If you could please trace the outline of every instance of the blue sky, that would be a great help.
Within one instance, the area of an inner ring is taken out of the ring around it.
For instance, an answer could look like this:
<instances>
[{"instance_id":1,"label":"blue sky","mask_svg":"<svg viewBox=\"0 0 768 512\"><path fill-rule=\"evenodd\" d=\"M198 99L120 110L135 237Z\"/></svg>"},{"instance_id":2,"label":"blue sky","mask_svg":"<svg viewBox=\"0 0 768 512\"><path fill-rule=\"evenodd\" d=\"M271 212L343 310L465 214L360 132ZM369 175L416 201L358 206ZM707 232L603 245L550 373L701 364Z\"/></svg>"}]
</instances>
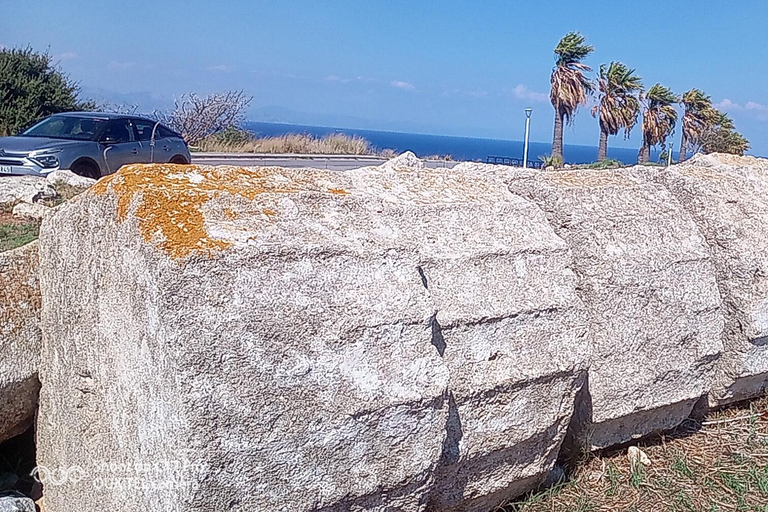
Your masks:
<instances>
[{"instance_id":1,"label":"blue sky","mask_svg":"<svg viewBox=\"0 0 768 512\"><path fill-rule=\"evenodd\" d=\"M694 86L703 89L733 117L739 130L751 140L754 154L768 154L768 86L768 46L763 33L768 7L766 0L714 1L546 1L355 1L137 0L107 3L81 0L0 0L0 46L28 46L51 53L89 95L132 100L149 109L187 91L202 93L241 88L254 96L250 117L295 122L309 121L352 127L514 139L523 138L523 108L533 106L532 140L551 141L553 110L548 100L549 77L553 63L552 48L567 31L580 30L597 49L586 62L594 68L617 59L638 70L648 88L658 81L679 93ZM566 131L566 143L597 145L598 126L585 107ZM612 137L611 146L638 147L639 129L630 138Z\"/></svg>"}]
</instances>

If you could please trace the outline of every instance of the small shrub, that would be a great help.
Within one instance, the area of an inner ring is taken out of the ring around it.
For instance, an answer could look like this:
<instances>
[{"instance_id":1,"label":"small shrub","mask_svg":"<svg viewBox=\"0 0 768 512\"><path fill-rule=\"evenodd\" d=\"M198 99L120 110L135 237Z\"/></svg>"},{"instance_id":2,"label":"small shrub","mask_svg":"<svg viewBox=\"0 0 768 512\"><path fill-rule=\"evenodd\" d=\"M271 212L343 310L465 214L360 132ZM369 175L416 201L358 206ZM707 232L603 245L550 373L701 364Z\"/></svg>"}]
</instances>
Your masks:
<instances>
[{"instance_id":1,"label":"small shrub","mask_svg":"<svg viewBox=\"0 0 768 512\"><path fill-rule=\"evenodd\" d=\"M544 167L553 167L557 169L563 166L563 160L559 156L547 155L543 155L538 158L543 164Z\"/></svg>"},{"instance_id":2,"label":"small shrub","mask_svg":"<svg viewBox=\"0 0 768 512\"><path fill-rule=\"evenodd\" d=\"M581 166L577 166L580 168L593 169L611 169L624 167L623 166L622 162L612 159L606 159Z\"/></svg>"}]
</instances>

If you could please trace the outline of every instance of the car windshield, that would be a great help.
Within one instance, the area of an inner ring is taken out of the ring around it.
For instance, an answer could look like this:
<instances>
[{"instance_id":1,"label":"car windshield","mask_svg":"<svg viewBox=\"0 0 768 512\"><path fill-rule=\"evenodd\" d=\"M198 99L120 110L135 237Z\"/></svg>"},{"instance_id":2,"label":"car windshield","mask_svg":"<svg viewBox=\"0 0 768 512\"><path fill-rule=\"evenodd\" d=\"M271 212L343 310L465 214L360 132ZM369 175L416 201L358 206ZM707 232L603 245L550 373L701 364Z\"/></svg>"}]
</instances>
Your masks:
<instances>
[{"instance_id":1,"label":"car windshield","mask_svg":"<svg viewBox=\"0 0 768 512\"><path fill-rule=\"evenodd\" d=\"M101 129L108 121L107 119L93 117L65 116L57 115L48 118L40 122L20 134L27 137L43 137L63 139L86 140L95 140L97 135Z\"/></svg>"}]
</instances>

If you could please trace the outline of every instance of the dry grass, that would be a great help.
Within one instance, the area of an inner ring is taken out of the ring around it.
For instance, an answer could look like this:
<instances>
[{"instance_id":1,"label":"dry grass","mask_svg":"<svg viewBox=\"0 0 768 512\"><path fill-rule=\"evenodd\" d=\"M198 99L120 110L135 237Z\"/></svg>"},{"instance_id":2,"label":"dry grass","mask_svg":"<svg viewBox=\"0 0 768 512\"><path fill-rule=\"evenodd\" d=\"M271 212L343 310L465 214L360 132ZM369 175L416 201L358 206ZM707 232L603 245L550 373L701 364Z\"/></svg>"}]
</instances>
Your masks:
<instances>
[{"instance_id":1,"label":"dry grass","mask_svg":"<svg viewBox=\"0 0 768 512\"><path fill-rule=\"evenodd\" d=\"M628 511L637 512L711 512L744 511L768 512L768 397L713 413L701 423L691 420L674 431L656 439L641 442L637 444L648 456L651 462L649 466L630 463L626 449L600 454L589 455L579 466L569 480L550 489L531 495L498 510L506 512L598 512Z\"/></svg>"},{"instance_id":2,"label":"dry grass","mask_svg":"<svg viewBox=\"0 0 768 512\"><path fill-rule=\"evenodd\" d=\"M321 137L316 137L306 133L302 134L288 134L280 136L255 138L247 141L230 141L215 137L202 140L197 145L200 151L213 152L273 153L322 154L336 154L371 155L376 153L371 143L362 137L339 134L332 134Z\"/></svg>"}]
</instances>

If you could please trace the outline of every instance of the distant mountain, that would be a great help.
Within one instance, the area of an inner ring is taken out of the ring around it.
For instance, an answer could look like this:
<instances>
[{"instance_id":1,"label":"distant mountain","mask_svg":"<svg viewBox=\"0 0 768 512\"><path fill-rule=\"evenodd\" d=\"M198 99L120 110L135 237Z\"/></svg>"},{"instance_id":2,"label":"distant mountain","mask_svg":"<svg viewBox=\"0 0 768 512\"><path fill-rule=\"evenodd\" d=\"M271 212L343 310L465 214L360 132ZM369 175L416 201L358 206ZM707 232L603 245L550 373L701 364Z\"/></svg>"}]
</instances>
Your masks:
<instances>
[{"instance_id":1,"label":"distant mountain","mask_svg":"<svg viewBox=\"0 0 768 512\"><path fill-rule=\"evenodd\" d=\"M296 111L285 107L277 106L263 106L250 108L246 116L248 121L308 126L341 127L354 129L399 132L424 133L437 133L447 135L461 136L466 135L449 129L444 125L397 120L393 121L327 113L323 114ZM492 131L481 128L475 130L463 130L471 133L475 136L484 136L491 137L495 135Z\"/></svg>"},{"instance_id":2,"label":"distant mountain","mask_svg":"<svg viewBox=\"0 0 768 512\"><path fill-rule=\"evenodd\" d=\"M175 98L157 93L145 92L141 92L121 93L110 90L98 88L81 86L80 98L94 101L97 105L128 106L136 106L139 113L148 113L158 110L165 110L173 108Z\"/></svg>"}]
</instances>

